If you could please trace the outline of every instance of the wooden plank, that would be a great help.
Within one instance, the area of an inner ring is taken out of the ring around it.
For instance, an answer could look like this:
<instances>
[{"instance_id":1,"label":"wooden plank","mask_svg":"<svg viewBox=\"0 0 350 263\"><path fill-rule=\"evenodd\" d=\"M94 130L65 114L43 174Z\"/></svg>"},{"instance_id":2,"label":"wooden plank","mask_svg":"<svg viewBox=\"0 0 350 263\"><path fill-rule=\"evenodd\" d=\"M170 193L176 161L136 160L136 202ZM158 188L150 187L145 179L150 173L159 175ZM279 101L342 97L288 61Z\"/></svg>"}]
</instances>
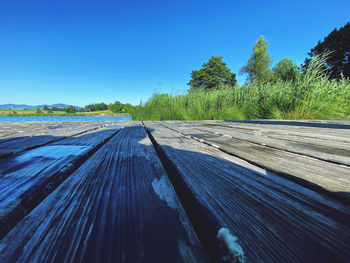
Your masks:
<instances>
[{"instance_id":1,"label":"wooden plank","mask_svg":"<svg viewBox=\"0 0 350 263\"><path fill-rule=\"evenodd\" d=\"M218 127L230 128L251 134L262 133L267 132L265 133L277 134L283 136L289 136L291 135L301 137L332 141L337 142L343 142L350 143L350 129L340 129L324 128L314 127L298 126L286 125L250 123L246 123L227 121L167 121L163 124L176 124L184 126L189 126L204 125Z\"/></svg>"},{"instance_id":2,"label":"wooden plank","mask_svg":"<svg viewBox=\"0 0 350 263\"><path fill-rule=\"evenodd\" d=\"M8 157L12 155L17 154L26 150L41 146L46 144L66 138L72 136L80 134L100 128L105 125L94 126L90 125L78 125L80 126L69 127L65 127L57 129L45 129L37 131L24 133L21 137L17 137L14 139L5 141L0 144L0 159Z\"/></svg>"},{"instance_id":3,"label":"wooden plank","mask_svg":"<svg viewBox=\"0 0 350 263\"><path fill-rule=\"evenodd\" d=\"M254 133L249 133L233 128L214 126L205 126L200 123L196 123L192 125L183 125L175 123L177 124L166 124L167 126L179 129L183 132L190 134L192 133L196 134L196 131L198 131L246 141L261 145L275 148L290 152L304 155L327 161L343 164L350 165L350 143L341 142L342 143L325 140L320 140L287 135L282 136L270 135L270 132L262 132L258 130Z\"/></svg>"},{"instance_id":4,"label":"wooden plank","mask_svg":"<svg viewBox=\"0 0 350 263\"><path fill-rule=\"evenodd\" d=\"M320 191L327 191L334 196L346 202L350 202L350 167L331 163L305 156L269 147L263 146L258 144L205 132L194 129L190 129L191 133L187 130L181 130L180 126L165 124L167 126L198 139L224 151L249 161L271 171L288 177L304 185Z\"/></svg>"},{"instance_id":5,"label":"wooden plank","mask_svg":"<svg viewBox=\"0 0 350 263\"><path fill-rule=\"evenodd\" d=\"M307 128L305 129L319 128L324 129L322 128L337 130L337 131L346 130L350 130L350 120L272 120L266 119L268 120L236 120L214 121L207 121L208 123L213 122L217 123L219 122L227 124L235 125L258 126L268 126L279 127L283 129L283 127L288 128L288 127L295 128L301 128L299 129Z\"/></svg>"},{"instance_id":6,"label":"wooden plank","mask_svg":"<svg viewBox=\"0 0 350 263\"><path fill-rule=\"evenodd\" d=\"M22 122L22 123L17 122L11 123L13 122L0 122L0 138L1 138L0 142L4 141L5 138L10 139L20 135L22 133L29 130L32 131L43 129L43 127L42 126L37 124L38 123L26 123Z\"/></svg>"},{"instance_id":7,"label":"wooden plank","mask_svg":"<svg viewBox=\"0 0 350 263\"><path fill-rule=\"evenodd\" d=\"M15 139L19 137L31 136L40 135L45 135L49 134L54 130L65 128L72 128L82 126L93 126L91 125L101 126L105 125L110 122L78 122L73 122L0 122L0 139L1 137L0 143L4 141L11 140Z\"/></svg>"},{"instance_id":8,"label":"wooden plank","mask_svg":"<svg viewBox=\"0 0 350 263\"><path fill-rule=\"evenodd\" d=\"M350 208L346 205L264 170L233 156L224 153L214 148L181 135L165 127L149 122L145 122L159 147L159 151L168 170L173 171L171 178L182 202L194 226L199 227L198 234L202 232L212 253L216 253L218 258L231 257L221 250L224 246L222 240L216 237L226 237L225 241L230 240L229 246L233 251L238 261L244 257L248 262L348 262L350 255L350 219Z\"/></svg>"},{"instance_id":9,"label":"wooden plank","mask_svg":"<svg viewBox=\"0 0 350 263\"><path fill-rule=\"evenodd\" d=\"M148 137L142 126L125 127L88 160L58 188L11 231L0 243L0 262L6 262L161 262L208 262L208 259L173 189Z\"/></svg>"},{"instance_id":10,"label":"wooden plank","mask_svg":"<svg viewBox=\"0 0 350 263\"><path fill-rule=\"evenodd\" d=\"M16 156L0 160L0 238L4 236L15 224L27 214L61 183L87 158L91 155L120 129L103 128L98 130L69 138L34 149L27 151Z\"/></svg>"},{"instance_id":11,"label":"wooden plank","mask_svg":"<svg viewBox=\"0 0 350 263\"><path fill-rule=\"evenodd\" d=\"M311 127L299 126L263 124L245 123L222 122L216 121L205 122L210 125L221 126L231 128L240 129L246 132L269 132L274 134L278 134L286 136L292 135L294 136L326 140L338 142L343 142L350 143L350 129L341 129L323 128Z\"/></svg>"}]
</instances>

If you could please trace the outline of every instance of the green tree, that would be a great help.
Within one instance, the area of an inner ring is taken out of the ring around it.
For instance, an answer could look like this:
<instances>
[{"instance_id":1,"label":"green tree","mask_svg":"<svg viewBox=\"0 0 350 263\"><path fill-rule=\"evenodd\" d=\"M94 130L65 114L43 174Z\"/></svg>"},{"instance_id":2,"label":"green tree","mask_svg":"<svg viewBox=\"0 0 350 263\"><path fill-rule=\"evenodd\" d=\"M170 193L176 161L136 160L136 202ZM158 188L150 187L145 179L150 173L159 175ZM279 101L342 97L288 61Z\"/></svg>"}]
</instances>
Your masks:
<instances>
[{"instance_id":1,"label":"green tree","mask_svg":"<svg viewBox=\"0 0 350 263\"><path fill-rule=\"evenodd\" d=\"M318 44L307 54L311 57L306 59L303 68L305 71L310 63L312 57L316 55L320 55L329 51L331 52L327 57L325 62L325 66L329 74L331 79L339 79L342 75L346 77L350 78L350 22L349 22L339 29L335 28L330 34L326 36L322 42L318 40Z\"/></svg>"},{"instance_id":2,"label":"green tree","mask_svg":"<svg viewBox=\"0 0 350 263\"><path fill-rule=\"evenodd\" d=\"M36 114L42 114L43 113L41 109L40 108L36 108Z\"/></svg>"},{"instance_id":3,"label":"green tree","mask_svg":"<svg viewBox=\"0 0 350 263\"><path fill-rule=\"evenodd\" d=\"M236 76L233 72L232 74L230 69L226 67L226 63L222 62L222 57L216 56L212 56L207 63L203 63L201 70L193 70L191 73L191 79L188 84L192 89L202 88L209 89L218 88L224 84L234 86L236 83Z\"/></svg>"},{"instance_id":4,"label":"green tree","mask_svg":"<svg viewBox=\"0 0 350 263\"><path fill-rule=\"evenodd\" d=\"M296 80L299 76L299 70L298 66L293 64L292 60L287 58L283 58L280 62L275 65L272 70L274 73L276 78L284 81L291 80Z\"/></svg>"},{"instance_id":5,"label":"green tree","mask_svg":"<svg viewBox=\"0 0 350 263\"><path fill-rule=\"evenodd\" d=\"M269 54L267 54L268 43L263 36L260 36L253 46L253 50L252 54L246 64L246 65L241 68L240 73L244 74L244 73L248 74L249 80L256 81L268 81L273 78L273 74L269 68L272 62L272 60Z\"/></svg>"},{"instance_id":6,"label":"green tree","mask_svg":"<svg viewBox=\"0 0 350 263\"><path fill-rule=\"evenodd\" d=\"M89 111L95 111L106 110L108 109L108 105L104 103L97 103L93 104L90 104L85 106L85 108Z\"/></svg>"},{"instance_id":7,"label":"green tree","mask_svg":"<svg viewBox=\"0 0 350 263\"><path fill-rule=\"evenodd\" d=\"M76 110L74 106L70 105L71 106L66 107L65 112L68 113L76 113Z\"/></svg>"},{"instance_id":8,"label":"green tree","mask_svg":"<svg viewBox=\"0 0 350 263\"><path fill-rule=\"evenodd\" d=\"M119 113L121 112L123 108L123 104L121 102L117 101L113 104L113 105L111 109L113 113Z\"/></svg>"}]
</instances>

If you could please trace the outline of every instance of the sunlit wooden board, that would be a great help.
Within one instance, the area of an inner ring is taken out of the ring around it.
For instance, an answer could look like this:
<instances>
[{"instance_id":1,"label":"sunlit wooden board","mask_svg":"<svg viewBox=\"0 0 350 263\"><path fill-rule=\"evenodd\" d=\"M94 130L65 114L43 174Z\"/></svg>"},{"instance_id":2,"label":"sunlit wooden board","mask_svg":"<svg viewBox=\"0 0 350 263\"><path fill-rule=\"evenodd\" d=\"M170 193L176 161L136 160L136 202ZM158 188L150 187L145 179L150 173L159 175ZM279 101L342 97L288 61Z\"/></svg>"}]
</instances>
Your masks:
<instances>
[{"instance_id":1,"label":"sunlit wooden board","mask_svg":"<svg viewBox=\"0 0 350 263\"><path fill-rule=\"evenodd\" d=\"M321 160L311 157L276 148L265 146L261 144L253 143L246 140L238 139L232 137L224 136L218 133L209 132L202 128L196 128L199 126L191 126L181 127L181 125L162 123L165 126L202 141L238 157L242 158L269 170L295 180L302 184L319 190L320 191L325 190L332 194L349 203L350 201L350 167L345 165L341 165ZM345 148L342 156L333 154L331 157L338 157L337 161L347 163L348 159ZM327 155L325 153L319 152L320 157ZM317 156L317 152L313 155Z\"/></svg>"},{"instance_id":2,"label":"sunlit wooden board","mask_svg":"<svg viewBox=\"0 0 350 263\"><path fill-rule=\"evenodd\" d=\"M245 141L282 150L320 159L341 164L345 164L350 166L350 142L341 142L311 138L299 136L295 136L288 134L283 135L275 134L272 132L266 132L261 130L257 130L254 132L248 132L233 128L219 126L207 125L197 122L192 125L184 125L180 123L164 123L164 125L178 129L186 133L200 136L200 132L222 136L229 140L231 138ZM350 139L350 132L349 134L349 141Z\"/></svg>"}]
</instances>

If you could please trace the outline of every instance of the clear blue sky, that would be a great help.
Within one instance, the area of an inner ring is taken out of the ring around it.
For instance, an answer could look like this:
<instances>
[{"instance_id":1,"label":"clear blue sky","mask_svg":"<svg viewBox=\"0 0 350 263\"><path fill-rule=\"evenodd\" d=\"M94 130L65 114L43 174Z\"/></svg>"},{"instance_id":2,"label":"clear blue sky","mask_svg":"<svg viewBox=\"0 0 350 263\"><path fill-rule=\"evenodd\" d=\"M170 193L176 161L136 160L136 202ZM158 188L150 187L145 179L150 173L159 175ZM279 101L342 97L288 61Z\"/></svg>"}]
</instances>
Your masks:
<instances>
[{"instance_id":1,"label":"clear blue sky","mask_svg":"<svg viewBox=\"0 0 350 263\"><path fill-rule=\"evenodd\" d=\"M336 27L340 27L350 20L350 1L297 0L293 1L204 1L180 0L176 1L156 0L141 1L127 0L102 1L46 0L0 0L0 104L10 103L39 104L65 103L81 106L96 102L112 102L118 100L135 104L150 97L154 90L165 92L184 92L192 70L197 69L212 56L221 56L242 83L245 78L237 74L240 68L248 59L255 41L262 35L271 43L268 50L275 63L285 57L291 58L296 63L301 64L307 56L307 52Z\"/></svg>"}]
</instances>

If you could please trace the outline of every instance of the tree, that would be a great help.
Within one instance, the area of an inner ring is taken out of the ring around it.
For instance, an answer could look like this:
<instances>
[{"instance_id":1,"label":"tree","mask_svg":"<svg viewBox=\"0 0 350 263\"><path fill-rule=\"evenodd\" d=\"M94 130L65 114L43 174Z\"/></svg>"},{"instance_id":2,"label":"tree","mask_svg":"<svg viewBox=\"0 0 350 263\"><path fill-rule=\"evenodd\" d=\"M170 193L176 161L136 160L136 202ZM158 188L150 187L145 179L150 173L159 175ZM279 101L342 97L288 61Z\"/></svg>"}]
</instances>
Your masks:
<instances>
[{"instance_id":1,"label":"tree","mask_svg":"<svg viewBox=\"0 0 350 263\"><path fill-rule=\"evenodd\" d=\"M66 107L65 112L68 113L76 113L76 110L74 106L70 105L71 106Z\"/></svg>"},{"instance_id":2,"label":"tree","mask_svg":"<svg viewBox=\"0 0 350 263\"><path fill-rule=\"evenodd\" d=\"M97 103L93 104L90 104L85 106L85 108L89 111L95 111L106 110L108 109L108 105L104 103Z\"/></svg>"},{"instance_id":3,"label":"tree","mask_svg":"<svg viewBox=\"0 0 350 263\"><path fill-rule=\"evenodd\" d=\"M338 79L343 75L346 77L350 78L350 22L349 22L339 29L335 28L330 34L326 36L322 42L318 40L318 44L307 54L311 57L306 59L304 64L303 69L306 70L310 62L312 57L316 55L320 55L325 52L329 51L331 52L327 57L325 62L325 66L329 74L331 79Z\"/></svg>"},{"instance_id":4,"label":"tree","mask_svg":"<svg viewBox=\"0 0 350 263\"><path fill-rule=\"evenodd\" d=\"M233 72L232 74L230 69L226 67L226 63L222 62L222 57L216 56L212 56L207 63L203 63L201 70L193 70L191 73L191 79L188 84L192 89L202 88L209 89L218 88L224 84L234 86L236 83L236 76Z\"/></svg>"},{"instance_id":5,"label":"tree","mask_svg":"<svg viewBox=\"0 0 350 263\"><path fill-rule=\"evenodd\" d=\"M269 54L267 54L268 43L263 36L260 36L258 40L255 43L253 47L253 52L246 64L246 65L241 68L240 73L244 73L248 74L249 80L256 81L270 81L273 76L273 74L269 68L272 62L272 60Z\"/></svg>"},{"instance_id":6,"label":"tree","mask_svg":"<svg viewBox=\"0 0 350 263\"><path fill-rule=\"evenodd\" d=\"M119 113L121 112L123 108L123 104L121 102L117 101L113 104L111 111L112 110L113 113Z\"/></svg>"},{"instance_id":7,"label":"tree","mask_svg":"<svg viewBox=\"0 0 350 263\"><path fill-rule=\"evenodd\" d=\"M276 78L280 79L284 81L292 80L296 80L299 76L299 70L298 66L293 64L292 60L287 58L283 58L280 62L275 65L272 70L274 73Z\"/></svg>"},{"instance_id":8,"label":"tree","mask_svg":"<svg viewBox=\"0 0 350 263\"><path fill-rule=\"evenodd\" d=\"M41 109L40 108L36 108L36 114L42 114L43 113Z\"/></svg>"}]
</instances>

